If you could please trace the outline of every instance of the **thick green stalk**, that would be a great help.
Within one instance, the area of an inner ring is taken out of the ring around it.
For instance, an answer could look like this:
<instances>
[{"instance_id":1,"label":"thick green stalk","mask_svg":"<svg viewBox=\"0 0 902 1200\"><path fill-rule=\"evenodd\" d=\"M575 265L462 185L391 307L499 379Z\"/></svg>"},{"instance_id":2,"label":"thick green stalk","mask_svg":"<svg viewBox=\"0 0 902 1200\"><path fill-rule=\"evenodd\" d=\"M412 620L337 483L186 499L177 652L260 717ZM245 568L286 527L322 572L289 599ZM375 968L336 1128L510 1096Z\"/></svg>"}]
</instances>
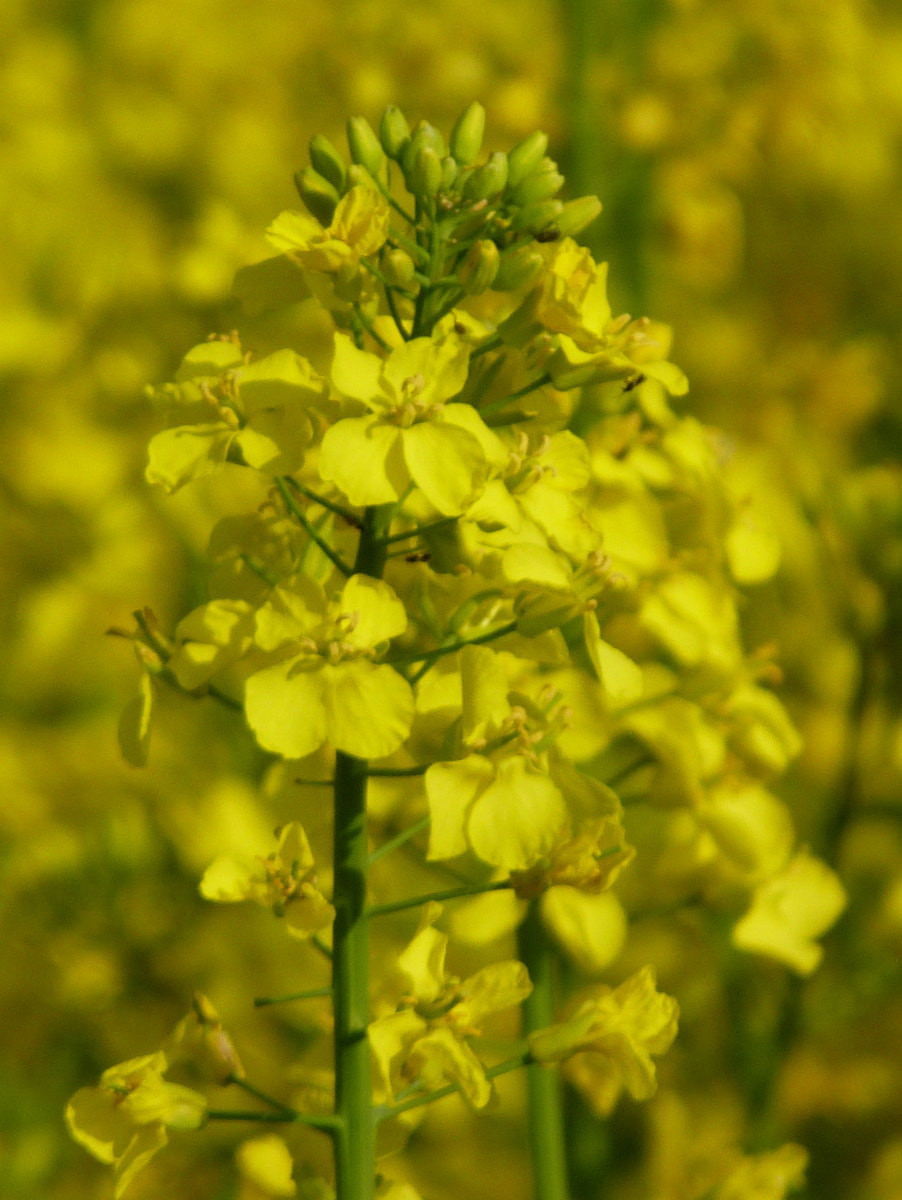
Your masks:
<instances>
[{"instance_id":1,"label":"thick green stalk","mask_svg":"<svg viewBox=\"0 0 902 1200\"><path fill-rule=\"evenodd\" d=\"M333 903L336 911L333 938L334 1050L336 1100L335 1105L340 1122L334 1141L337 1200L371 1200L374 1191L375 1157L370 1055L367 1031L369 1020L369 943L366 904L368 853L366 834L366 761L338 752L335 771L335 827Z\"/></svg>"},{"instance_id":2,"label":"thick green stalk","mask_svg":"<svg viewBox=\"0 0 902 1200\"><path fill-rule=\"evenodd\" d=\"M370 1051L367 1033L369 1022L369 933L366 907L368 860L366 817L367 761L338 751L336 756L334 790L334 868L333 901L336 912L333 930L332 977L334 1015L335 1112L339 1122L334 1137L335 1172L337 1200L372 1200L375 1184L375 1126L372 1099ZM391 505L366 509L353 571L378 577L382 574L386 551L383 538L391 516Z\"/></svg>"},{"instance_id":3,"label":"thick green stalk","mask_svg":"<svg viewBox=\"0 0 902 1200\"><path fill-rule=\"evenodd\" d=\"M569 1195L560 1078L556 1068L540 1064L531 1064L527 1068L529 1142L532 1156L535 1200L569 1200ZM533 899L529 906L526 917L518 932L518 953L529 972L533 985L533 991L523 1004L524 1034L536 1031L554 1023L553 982L553 953L541 922L538 901Z\"/></svg>"}]
</instances>

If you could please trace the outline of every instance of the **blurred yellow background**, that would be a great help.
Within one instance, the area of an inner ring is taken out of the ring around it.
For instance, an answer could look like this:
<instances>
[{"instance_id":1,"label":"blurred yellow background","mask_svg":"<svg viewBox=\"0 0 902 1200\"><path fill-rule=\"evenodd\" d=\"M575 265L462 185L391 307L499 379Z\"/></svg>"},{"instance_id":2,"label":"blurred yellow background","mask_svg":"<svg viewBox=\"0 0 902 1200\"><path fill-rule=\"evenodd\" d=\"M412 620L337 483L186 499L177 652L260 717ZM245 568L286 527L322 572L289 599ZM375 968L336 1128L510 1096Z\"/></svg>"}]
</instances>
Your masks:
<instances>
[{"instance_id":1,"label":"blurred yellow background","mask_svg":"<svg viewBox=\"0 0 902 1200\"><path fill-rule=\"evenodd\" d=\"M211 518L241 508L242 497L217 482L167 500L143 483L146 443L155 426L143 386L168 378L187 347L235 321L230 289L235 268L266 255L262 231L278 212L297 203L291 182L316 131L340 143L347 115L377 116L388 102L444 128L474 98L486 105L492 151L543 127L574 195L597 192L606 210L585 238L598 259L610 259L614 305L675 326L674 359L690 374L690 409L722 431L732 484L780 535L783 562L775 579L751 591L743 614L751 644L775 640L786 677L782 694L807 743L783 787L804 839L838 868L853 900L786 1036L778 1089L784 1133L812 1151L809 1196L824 1200L897 1200L902 1193L902 490L899 326L902 300L902 11L888 0L634 0L632 4L494 0L6 0L0 11L0 426L1 725L0 886L4 956L0 980L0 1195L15 1200L111 1196L108 1174L67 1140L60 1118L66 1097L108 1065L154 1048L184 1011L195 987L210 993L260 1077L299 1053L309 1035L302 1013L253 1014L249 997L293 990L299 955L254 917L204 905L196 882L210 859L290 816L289 799L274 780L260 793L260 753L227 737L222 716L197 703L169 696L146 772L120 763L115 725L137 677L127 643L104 635L147 603L166 627L203 596L203 553ZM698 1035L683 1048L680 1081L643 1114L627 1111L610 1139L580 1122L574 1197L594 1198L600 1169L612 1171L609 1195L693 1200L691 1154L705 1155L739 1120L716 1083L730 1069ZM238 1194L226 1168L237 1137L232 1130L175 1143L166 1165L135 1183L134 1197L227 1198ZM450 1151L436 1122L416 1154L445 1154L434 1197L498 1195L467 1142ZM485 1136L517 1200L527 1187L511 1120Z\"/></svg>"}]
</instances>

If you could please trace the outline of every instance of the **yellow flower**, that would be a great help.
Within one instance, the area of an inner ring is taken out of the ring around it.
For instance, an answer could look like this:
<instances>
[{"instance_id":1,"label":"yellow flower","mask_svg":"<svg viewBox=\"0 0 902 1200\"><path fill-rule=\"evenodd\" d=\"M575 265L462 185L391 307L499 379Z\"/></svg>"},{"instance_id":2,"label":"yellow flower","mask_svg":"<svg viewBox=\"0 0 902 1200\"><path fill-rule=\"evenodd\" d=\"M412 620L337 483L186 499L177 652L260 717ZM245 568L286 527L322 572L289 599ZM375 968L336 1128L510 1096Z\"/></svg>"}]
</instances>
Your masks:
<instances>
[{"instance_id":1,"label":"yellow flower","mask_svg":"<svg viewBox=\"0 0 902 1200\"><path fill-rule=\"evenodd\" d=\"M738 948L777 959L801 975L810 975L820 963L824 951L815 940L828 930L846 907L846 894L838 877L829 866L802 849L782 871L763 883L755 890L751 907L733 929L732 940Z\"/></svg>"},{"instance_id":2,"label":"yellow flower","mask_svg":"<svg viewBox=\"0 0 902 1200\"><path fill-rule=\"evenodd\" d=\"M134 1177L167 1142L167 1128L187 1130L200 1128L207 1121L207 1102L204 1096L186 1087L166 1081L162 1076L169 1064L163 1051L117 1064L104 1072L98 1086L80 1089L67 1104L65 1114L66 1124L73 1138L98 1160L114 1167L115 1196L118 1200Z\"/></svg>"},{"instance_id":3,"label":"yellow flower","mask_svg":"<svg viewBox=\"0 0 902 1200\"><path fill-rule=\"evenodd\" d=\"M299 823L291 822L280 831L277 852L255 861L223 857L214 861L205 873L200 885L201 894L207 899L218 902L231 903L250 900L272 909L275 915L285 918L289 933L298 938L306 938L331 925L335 914L333 908L316 886L315 862L305 832Z\"/></svg>"},{"instance_id":4,"label":"yellow flower","mask_svg":"<svg viewBox=\"0 0 902 1200\"><path fill-rule=\"evenodd\" d=\"M315 218L299 211L284 211L267 230L267 237L271 244L306 269L332 274L349 266L356 266L360 258L374 254L380 249L389 234L389 203L372 187L359 185L350 189L337 206L331 223L326 229Z\"/></svg>"},{"instance_id":5,"label":"yellow flower","mask_svg":"<svg viewBox=\"0 0 902 1200\"><path fill-rule=\"evenodd\" d=\"M598 1116L608 1115L624 1088L637 1100L649 1099L656 1091L656 1076L652 1055L661 1055L669 1049L677 1033L678 1005L673 998L657 991L654 968L647 966L615 989L603 985L595 986L567 1020L529 1035L529 1045L533 1058L540 1062L567 1061L567 1073L584 1094Z\"/></svg>"},{"instance_id":6,"label":"yellow flower","mask_svg":"<svg viewBox=\"0 0 902 1200\"><path fill-rule=\"evenodd\" d=\"M494 1093L481 1062L465 1039L479 1034L484 1017L520 1003L533 989L524 965L514 960L489 964L463 981L446 974L444 964L448 938L432 927L441 912L440 904L425 904L418 932L397 960L397 973L406 986L398 1011L375 1020L368 1029L375 1063L385 1093L390 1096L415 1081L426 1092L450 1083L456 1083L467 1102L474 1108L484 1108Z\"/></svg>"},{"instance_id":7,"label":"yellow flower","mask_svg":"<svg viewBox=\"0 0 902 1200\"><path fill-rule=\"evenodd\" d=\"M743 1158L739 1164L713 1193L712 1200L784 1200L788 1193L804 1186L804 1174L808 1159L808 1153L801 1145L787 1142L777 1150Z\"/></svg>"},{"instance_id":8,"label":"yellow flower","mask_svg":"<svg viewBox=\"0 0 902 1200\"><path fill-rule=\"evenodd\" d=\"M169 1039L165 1051L170 1062L188 1061L200 1070L204 1077L223 1086L231 1080L244 1078L245 1072L228 1034L224 1029L218 1014L208 999L198 991L193 998L192 1011L179 1022Z\"/></svg>"}]
</instances>

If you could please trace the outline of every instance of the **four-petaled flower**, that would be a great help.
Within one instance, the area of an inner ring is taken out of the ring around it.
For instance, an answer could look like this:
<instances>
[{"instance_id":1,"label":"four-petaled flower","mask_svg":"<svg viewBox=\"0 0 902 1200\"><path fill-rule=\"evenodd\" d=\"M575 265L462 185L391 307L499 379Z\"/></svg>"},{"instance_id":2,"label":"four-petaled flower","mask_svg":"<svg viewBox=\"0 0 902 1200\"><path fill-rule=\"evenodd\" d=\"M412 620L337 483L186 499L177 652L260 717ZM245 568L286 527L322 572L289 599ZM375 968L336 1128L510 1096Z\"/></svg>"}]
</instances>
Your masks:
<instances>
[{"instance_id":1,"label":"four-petaled flower","mask_svg":"<svg viewBox=\"0 0 902 1200\"><path fill-rule=\"evenodd\" d=\"M65 1115L67 1126L73 1138L98 1160L114 1167L115 1196L118 1200L134 1177L168 1141L167 1129L190 1130L200 1128L207 1121L207 1102L205 1097L189 1088L165 1080L163 1076L169 1064L165 1053L159 1052L127 1061L105 1070L98 1086L79 1089L67 1104Z\"/></svg>"},{"instance_id":2,"label":"four-petaled flower","mask_svg":"<svg viewBox=\"0 0 902 1200\"><path fill-rule=\"evenodd\" d=\"M282 587L257 611L254 641L261 650L281 654L277 662L249 676L245 686L245 715L260 745L287 758L300 758L315 752L327 740L338 750L363 758L382 758L398 748L409 732L415 706L411 686L392 666L372 662L377 650L404 631L408 620L404 606L388 583L363 575L352 575L339 595L329 601L319 585L302 578L292 587Z\"/></svg>"},{"instance_id":3,"label":"four-petaled flower","mask_svg":"<svg viewBox=\"0 0 902 1200\"><path fill-rule=\"evenodd\" d=\"M529 1035L529 1045L533 1058L541 1062L566 1062L566 1073L585 1095L593 1110L601 1117L611 1113L624 1087L637 1101L650 1098L656 1090L656 1075L652 1055L661 1055L669 1049L677 1033L678 1005L673 998L657 991L654 969L649 966L639 971L615 989L602 985L595 986L566 1020Z\"/></svg>"},{"instance_id":4,"label":"four-petaled flower","mask_svg":"<svg viewBox=\"0 0 902 1200\"><path fill-rule=\"evenodd\" d=\"M304 828L298 822L291 822L280 831L277 851L269 855L253 860L241 860L226 856L216 859L205 872L200 885L201 894L208 900L227 903L251 900L270 909L279 917L284 917L289 932L297 938L307 938L332 924L335 910L318 889L314 858Z\"/></svg>"},{"instance_id":5,"label":"four-petaled flower","mask_svg":"<svg viewBox=\"0 0 902 1200\"><path fill-rule=\"evenodd\" d=\"M319 463L320 477L337 485L354 505L377 505L399 499L413 482L440 514L460 515L482 487L492 466L499 468L507 463L508 451L469 403L446 403L460 391L467 379L469 352L463 341L453 333L440 338L415 338L394 349L385 359L357 348L345 334L336 334L331 379L336 393L369 409L369 415L349 415L330 426L323 439Z\"/></svg>"},{"instance_id":6,"label":"four-petaled flower","mask_svg":"<svg viewBox=\"0 0 902 1200\"><path fill-rule=\"evenodd\" d=\"M475 1108L483 1108L494 1094L483 1065L465 1039L480 1034L482 1021L491 1014L520 1004L533 989L525 965L514 960L490 964L462 981L445 973L446 936L432 927L441 912L441 905L430 903L424 906L419 930L397 961L397 971L405 989L397 1011L378 1018L369 1027L370 1041L383 1092L389 1097L414 1083L427 1092L450 1082L458 1085L466 1101Z\"/></svg>"}]
</instances>

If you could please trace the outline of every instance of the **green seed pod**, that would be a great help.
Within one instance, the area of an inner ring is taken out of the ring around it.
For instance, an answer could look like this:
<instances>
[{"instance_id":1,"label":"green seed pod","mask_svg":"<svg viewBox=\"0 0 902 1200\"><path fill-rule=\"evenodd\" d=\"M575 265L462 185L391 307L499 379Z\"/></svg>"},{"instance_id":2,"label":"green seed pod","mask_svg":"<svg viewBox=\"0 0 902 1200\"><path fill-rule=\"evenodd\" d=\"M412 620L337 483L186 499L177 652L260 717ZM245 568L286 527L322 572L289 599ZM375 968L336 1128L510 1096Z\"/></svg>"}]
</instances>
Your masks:
<instances>
[{"instance_id":1,"label":"green seed pod","mask_svg":"<svg viewBox=\"0 0 902 1200\"><path fill-rule=\"evenodd\" d=\"M458 164L456 160L449 155L441 160L442 171L441 192L448 192L453 188L458 176Z\"/></svg>"},{"instance_id":2,"label":"green seed pod","mask_svg":"<svg viewBox=\"0 0 902 1200\"><path fill-rule=\"evenodd\" d=\"M483 105L474 101L461 115L455 124L450 137L450 152L454 159L462 165L470 165L477 157L481 149L484 134L486 114Z\"/></svg>"},{"instance_id":3,"label":"green seed pod","mask_svg":"<svg viewBox=\"0 0 902 1200\"><path fill-rule=\"evenodd\" d=\"M500 263L500 254L494 242L484 239L475 243L466 256L457 273L460 284L468 295L479 295L486 291L492 284L498 272Z\"/></svg>"},{"instance_id":4,"label":"green seed pod","mask_svg":"<svg viewBox=\"0 0 902 1200\"><path fill-rule=\"evenodd\" d=\"M405 251L396 248L387 252L383 257L381 263L381 270L387 282L392 286L404 288L412 281L415 270L415 265L412 259Z\"/></svg>"},{"instance_id":5,"label":"green seed pod","mask_svg":"<svg viewBox=\"0 0 902 1200\"><path fill-rule=\"evenodd\" d=\"M381 144L387 156L394 161L398 161L410 139L410 132L409 125L402 111L396 105L389 105L383 113L380 125L380 138Z\"/></svg>"},{"instance_id":6,"label":"green seed pod","mask_svg":"<svg viewBox=\"0 0 902 1200\"><path fill-rule=\"evenodd\" d=\"M556 222L564 207L562 202L557 200L547 200L527 205L519 209L511 219L511 228L518 230L528 230L537 234L548 228L552 222Z\"/></svg>"},{"instance_id":7,"label":"green seed pod","mask_svg":"<svg viewBox=\"0 0 902 1200\"><path fill-rule=\"evenodd\" d=\"M561 213L556 219L555 223L562 236L572 236L579 233L598 217L602 210L601 201L595 196L587 195L565 203Z\"/></svg>"},{"instance_id":8,"label":"green seed pod","mask_svg":"<svg viewBox=\"0 0 902 1200\"><path fill-rule=\"evenodd\" d=\"M316 134L311 140L309 146L309 152L312 165L317 172L336 188L339 193L344 192L346 181L346 166L340 154L329 140L321 134Z\"/></svg>"},{"instance_id":9,"label":"green seed pod","mask_svg":"<svg viewBox=\"0 0 902 1200\"><path fill-rule=\"evenodd\" d=\"M515 146L508 154L509 169L508 176L508 186L515 187L530 175L537 171L545 155L548 143L548 138L546 134L537 130Z\"/></svg>"},{"instance_id":10,"label":"green seed pod","mask_svg":"<svg viewBox=\"0 0 902 1200\"><path fill-rule=\"evenodd\" d=\"M524 247L501 256L498 270L492 285L494 291L510 291L530 286L538 279L545 267L545 260L539 251L528 247Z\"/></svg>"},{"instance_id":11,"label":"green seed pod","mask_svg":"<svg viewBox=\"0 0 902 1200\"><path fill-rule=\"evenodd\" d=\"M338 192L330 182L311 167L306 167L296 174L294 178L297 189L308 211L326 227L331 223L334 212L340 198Z\"/></svg>"},{"instance_id":12,"label":"green seed pod","mask_svg":"<svg viewBox=\"0 0 902 1200\"><path fill-rule=\"evenodd\" d=\"M508 172L508 163L507 156L502 152L493 153L487 162L471 174L464 187L464 194L466 198L475 201L486 199L498 195L504 188L507 182Z\"/></svg>"},{"instance_id":13,"label":"green seed pod","mask_svg":"<svg viewBox=\"0 0 902 1200\"><path fill-rule=\"evenodd\" d=\"M347 124L347 138L351 156L354 162L365 167L375 179L381 169L384 161L384 152L380 143L368 121L362 117L351 117Z\"/></svg>"},{"instance_id":14,"label":"green seed pod","mask_svg":"<svg viewBox=\"0 0 902 1200\"><path fill-rule=\"evenodd\" d=\"M425 145L420 145L417 149L413 159L410 171L407 177L408 186L416 196L433 197L438 194L441 186L443 171L441 161L433 149Z\"/></svg>"},{"instance_id":15,"label":"green seed pod","mask_svg":"<svg viewBox=\"0 0 902 1200\"><path fill-rule=\"evenodd\" d=\"M528 176L509 192L511 200L517 205L528 205L547 200L555 196L565 182L564 177L556 170L556 166L552 163L552 169Z\"/></svg>"}]
</instances>

